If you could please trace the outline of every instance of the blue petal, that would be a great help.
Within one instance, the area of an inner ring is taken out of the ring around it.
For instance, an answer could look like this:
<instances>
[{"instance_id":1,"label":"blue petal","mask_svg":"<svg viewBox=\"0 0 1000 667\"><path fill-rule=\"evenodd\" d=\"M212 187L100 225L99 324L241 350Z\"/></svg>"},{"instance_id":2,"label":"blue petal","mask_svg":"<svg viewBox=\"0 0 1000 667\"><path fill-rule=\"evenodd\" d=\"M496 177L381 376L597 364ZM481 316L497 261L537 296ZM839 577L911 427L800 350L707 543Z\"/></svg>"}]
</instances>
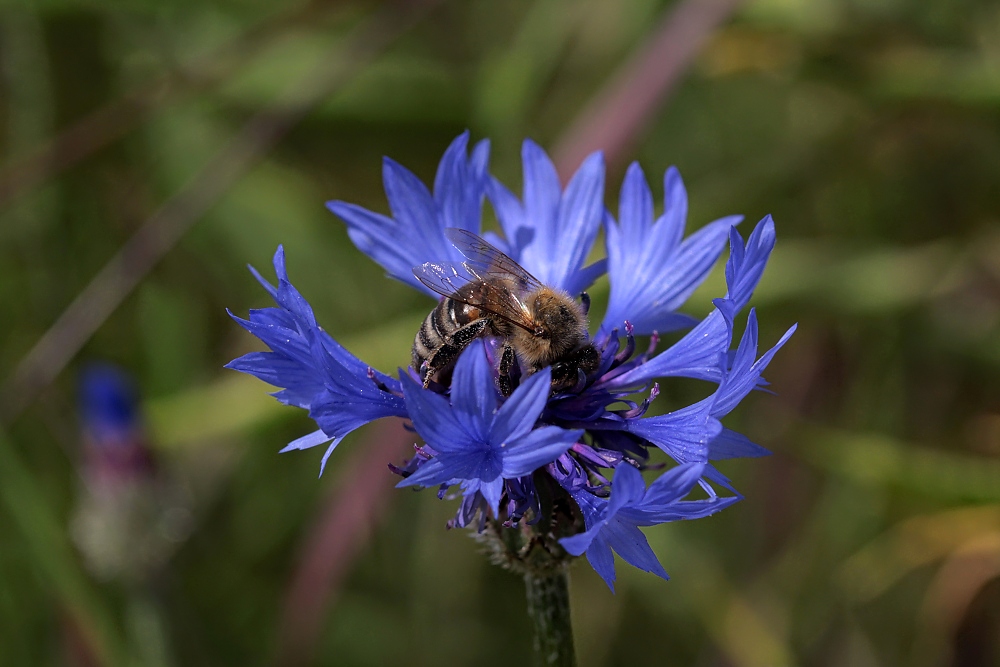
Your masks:
<instances>
[{"instance_id":1,"label":"blue petal","mask_svg":"<svg viewBox=\"0 0 1000 667\"><path fill-rule=\"evenodd\" d=\"M673 345L643 364L615 379L614 386L626 386L643 384L660 377L687 377L718 382L722 379L719 364L720 356L726 353L730 341L729 330L723 317L718 310L714 310L705 319Z\"/></svg>"},{"instance_id":2,"label":"blue petal","mask_svg":"<svg viewBox=\"0 0 1000 667\"><path fill-rule=\"evenodd\" d=\"M524 178L524 201L522 209L511 194L497 182L490 182L489 195L506 234L513 258L545 284L574 294L585 288L601 272L601 265L581 270L593 244L603 215L604 164L601 154L590 155L584 162L561 196L559 180L552 162L538 145L526 139L522 151Z\"/></svg>"},{"instance_id":3,"label":"blue petal","mask_svg":"<svg viewBox=\"0 0 1000 667\"><path fill-rule=\"evenodd\" d=\"M533 240L535 232L527 221L524 210L520 202L514 194L495 178L491 178L488 182L486 188L487 196L492 206L506 238L505 246L497 245L516 261L520 262L521 250ZM492 239L486 239L496 245Z\"/></svg>"},{"instance_id":4,"label":"blue petal","mask_svg":"<svg viewBox=\"0 0 1000 667\"><path fill-rule=\"evenodd\" d=\"M748 239L745 248L739 234L733 230L731 243L734 249L726 268L727 284L729 288L728 298L734 302L739 310L748 303L759 281L775 243L775 232L773 220L768 214L756 226Z\"/></svg>"},{"instance_id":5,"label":"blue petal","mask_svg":"<svg viewBox=\"0 0 1000 667\"><path fill-rule=\"evenodd\" d=\"M395 390L399 388L398 380L373 369L352 354L338 342L321 329L317 329L313 332L319 345L314 341L312 347L314 355L319 355L317 348L322 351L322 358L330 360L326 365L334 365L343 371L336 373L340 387L350 387L359 391L370 389L373 384L368 376L370 372L375 380ZM351 385L343 383L349 378Z\"/></svg>"},{"instance_id":6,"label":"blue petal","mask_svg":"<svg viewBox=\"0 0 1000 667\"><path fill-rule=\"evenodd\" d=\"M624 178L620 194L619 211L621 234L629 241L640 239L648 234L654 220L654 208L653 197L641 167L637 162L633 162L629 167ZM684 227L681 227L674 242L666 244L668 248L674 248ZM670 205L665 202L665 208L670 210ZM685 218L682 214L680 220L682 225Z\"/></svg>"},{"instance_id":7,"label":"blue petal","mask_svg":"<svg viewBox=\"0 0 1000 667\"><path fill-rule=\"evenodd\" d=\"M480 483L478 490L486 501L494 517L499 517L499 503L502 495L504 482L502 478L498 477L490 481Z\"/></svg>"},{"instance_id":8,"label":"blue petal","mask_svg":"<svg viewBox=\"0 0 1000 667\"><path fill-rule=\"evenodd\" d=\"M705 279L723 249L730 227L741 220L741 216L730 216L709 224L681 243L687 210L687 197L679 173L672 166L665 175L665 213L653 224L652 195L638 164L633 164L627 172L620 199L620 225L608 216L606 223L611 295L601 330L606 333L629 319L637 335L668 331L692 325L694 319L675 312Z\"/></svg>"},{"instance_id":9,"label":"blue petal","mask_svg":"<svg viewBox=\"0 0 1000 667\"><path fill-rule=\"evenodd\" d=\"M440 457L435 457L421 465L416 472L398 483L396 488L403 488L413 486L436 486L442 484L451 482L454 478L452 474L452 468L447 465Z\"/></svg>"},{"instance_id":10,"label":"blue petal","mask_svg":"<svg viewBox=\"0 0 1000 667\"><path fill-rule=\"evenodd\" d=\"M314 397L325 388L322 379L313 367L304 365L298 361L273 352L253 352L242 356L226 364L225 368L247 373L271 385L285 388L280 394L279 400L283 403L306 409L308 409Z\"/></svg>"},{"instance_id":11,"label":"blue petal","mask_svg":"<svg viewBox=\"0 0 1000 667\"><path fill-rule=\"evenodd\" d=\"M504 447L503 458L503 476L509 479L529 475L539 468L552 462L566 451L583 436L584 430L567 431L555 426L542 426L532 431L515 442Z\"/></svg>"},{"instance_id":12,"label":"blue petal","mask_svg":"<svg viewBox=\"0 0 1000 667\"><path fill-rule=\"evenodd\" d=\"M722 428L718 420L710 417L707 408L711 401L704 401L698 404L664 415L628 421L625 428L631 433L641 436L657 446L679 462L708 462L708 443L720 433Z\"/></svg>"},{"instance_id":13,"label":"blue petal","mask_svg":"<svg viewBox=\"0 0 1000 667\"><path fill-rule=\"evenodd\" d=\"M290 443L279 452L283 453L295 450L302 450L317 446L332 441L326 450L322 458L321 463L319 476L321 477L325 469L326 463L333 452L343 439L343 437L332 438L321 430L319 430L301 437Z\"/></svg>"},{"instance_id":14,"label":"blue petal","mask_svg":"<svg viewBox=\"0 0 1000 667\"><path fill-rule=\"evenodd\" d=\"M705 465L700 463L689 463L679 465L667 471L651 484L642 501L642 506L668 505L680 500L689 494L702 475Z\"/></svg>"},{"instance_id":15,"label":"blue petal","mask_svg":"<svg viewBox=\"0 0 1000 667\"><path fill-rule=\"evenodd\" d=\"M650 547L643 533L635 526L620 518L610 519L601 536L606 538L610 547L622 557L628 563L641 570L655 574L665 579L670 579Z\"/></svg>"},{"instance_id":16,"label":"blue petal","mask_svg":"<svg viewBox=\"0 0 1000 667\"><path fill-rule=\"evenodd\" d=\"M585 526L589 529L596 525L606 514L608 503L608 499L600 498L583 489L567 489L570 494L580 509L585 521Z\"/></svg>"},{"instance_id":17,"label":"blue petal","mask_svg":"<svg viewBox=\"0 0 1000 667\"><path fill-rule=\"evenodd\" d=\"M588 285L577 285L578 280L574 280L576 272L581 268L590 252L599 229L603 214L604 176L605 172L603 156L596 152L586 159L571 180L561 201L557 223L548 250L547 278L540 278L545 283L575 293Z\"/></svg>"},{"instance_id":18,"label":"blue petal","mask_svg":"<svg viewBox=\"0 0 1000 667\"><path fill-rule=\"evenodd\" d=\"M686 222L688 210L688 202L686 189L679 171L675 166L669 166L664 175L664 211L661 221L673 236L671 245L676 245L680 242Z\"/></svg>"},{"instance_id":19,"label":"blue petal","mask_svg":"<svg viewBox=\"0 0 1000 667\"><path fill-rule=\"evenodd\" d=\"M726 279L729 290L725 298L714 302L731 330L736 315L749 301L761 277L775 242L775 233L773 221L769 214L759 222L744 245L741 235L734 229L730 231L730 256L726 266Z\"/></svg>"},{"instance_id":20,"label":"blue petal","mask_svg":"<svg viewBox=\"0 0 1000 667\"><path fill-rule=\"evenodd\" d=\"M645 483L640 472L632 465L623 461L615 469L615 473L612 482L612 491L605 518L610 519L624 506L634 504L641 500L646 490Z\"/></svg>"},{"instance_id":21,"label":"blue petal","mask_svg":"<svg viewBox=\"0 0 1000 667\"><path fill-rule=\"evenodd\" d=\"M475 437L467 431L464 424L457 418L446 398L432 391L425 390L408 376L404 376L402 387L408 413L415 428L422 438L437 451L443 453L462 453L478 447Z\"/></svg>"},{"instance_id":22,"label":"blue petal","mask_svg":"<svg viewBox=\"0 0 1000 667\"><path fill-rule=\"evenodd\" d=\"M607 272L608 263L605 257L577 271L568 277L563 286L563 290L574 297L584 291L594 283L601 276Z\"/></svg>"},{"instance_id":23,"label":"blue petal","mask_svg":"<svg viewBox=\"0 0 1000 667\"><path fill-rule=\"evenodd\" d=\"M272 263L279 278L287 278L285 271L285 259L283 245L279 245L273 257ZM271 295L273 299L277 300L277 289L259 273L252 265L248 265L248 269L262 287Z\"/></svg>"},{"instance_id":24,"label":"blue petal","mask_svg":"<svg viewBox=\"0 0 1000 667\"><path fill-rule=\"evenodd\" d=\"M356 247L385 269L388 275L417 289L431 296L436 296L433 292L424 286L412 275L411 268L432 259L427 257L419 258L428 254L423 246L414 246L406 232L400 229L397 223L389 217L369 211L359 206L341 201L332 201L327 203L327 208L347 224L349 237Z\"/></svg>"},{"instance_id":25,"label":"blue petal","mask_svg":"<svg viewBox=\"0 0 1000 667\"><path fill-rule=\"evenodd\" d=\"M275 300L279 306L293 316L302 331L315 329L317 325L313 311L309 303L286 278L279 279L279 285L275 295Z\"/></svg>"},{"instance_id":26,"label":"blue petal","mask_svg":"<svg viewBox=\"0 0 1000 667\"><path fill-rule=\"evenodd\" d=\"M792 326L782 337L775 346L770 349L758 360L754 361L757 348L757 323L755 311L751 310L747 326L734 359L732 368L728 371L714 397L711 413L716 417L725 416L747 395L759 385L764 371L776 352L784 345L795 331L796 326Z\"/></svg>"},{"instance_id":27,"label":"blue petal","mask_svg":"<svg viewBox=\"0 0 1000 667\"><path fill-rule=\"evenodd\" d=\"M530 139L526 139L522 145L524 209L528 221L533 225L536 233L534 241L544 247L550 247L556 232L554 224L560 201L561 189L558 175L554 165L543 149Z\"/></svg>"},{"instance_id":28,"label":"blue petal","mask_svg":"<svg viewBox=\"0 0 1000 667\"><path fill-rule=\"evenodd\" d=\"M417 280L411 272L412 267L431 261L461 261L461 255L444 236L445 227L457 227L478 233L480 228L481 206L487 182L488 143L479 142L470 160L465 157L468 140L467 133L457 138L446 151L438 170L434 196L410 171L388 158L383 161L383 180L393 218L387 217L341 201L328 202L327 207L347 223L349 235L355 245L385 269L389 275L436 298L436 294Z\"/></svg>"},{"instance_id":29,"label":"blue petal","mask_svg":"<svg viewBox=\"0 0 1000 667\"><path fill-rule=\"evenodd\" d=\"M325 433L321 430L317 430L293 441L279 451L283 453L295 450L302 450L326 443L333 439L333 438Z\"/></svg>"},{"instance_id":30,"label":"blue petal","mask_svg":"<svg viewBox=\"0 0 1000 667\"><path fill-rule=\"evenodd\" d=\"M491 428L490 442L498 446L525 436L531 430L545 406L550 392L551 384L551 367L545 367L540 371L528 377L521 384L506 401L497 413Z\"/></svg>"},{"instance_id":31,"label":"blue petal","mask_svg":"<svg viewBox=\"0 0 1000 667\"><path fill-rule=\"evenodd\" d=\"M595 571L605 582L614 593L614 584L616 577L613 554L607 539L602 534L598 534L594 539L586 552L587 559Z\"/></svg>"},{"instance_id":32,"label":"blue petal","mask_svg":"<svg viewBox=\"0 0 1000 667\"><path fill-rule=\"evenodd\" d=\"M587 550L600 531L604 524L602 522L584 533L580 533L572 536L560 539L559 542L566 551L574 556L580 556Z\"/></svg>"},{"instance_id":33,"label":"blue petal","mask_svg":"<svg viewBox=\"0 0 1000 667\"><path fill-rule=\"evenodd\" d=\"M411 230L417 233L411 235L422 240L425 244L425 250L430 249L444 251L444 246L435 247L435 241L439 240L436 233L442 230L444 223L437 203L428 189L414 174L391 158L385 157L383 161L383 182L386 195L393 218L401 229Z\"/></svg>"},{"instance_id":34,"label":"blue petal","mask_svg":"<svg viewBox=\"0 0 1000 667\"><path fill-rule=\"evenodd\" d=\"M434 197L442 216L445 227L455 227L478 232L481 218L481 210L489 151L489 141L481 141L474 150L471 160L466 159L469 132L467 131L454 140L445 153L439 165L435 181Z\"/></svg>"},{"instance_id":35,"label":"blue petal","mask_svg":"<svg viewBox=\"0 0 1000 667\"><path fill-rule=\"evenodd\" d=\"M719 359L728 350L732 335L732 319L748 302L760 278L774 244L774 228L772 219L768 215L755 228L745 246L735 227L730 230L730 258L727 263L726 272L729 289L727 297L715 301L717 307L705 319L675 344L647 362L613 379L607 386L612 387L638 386L660 377L678 376L720 382L722 378Z\"/></svg>"},{"instance_id":36,"label":"blue petal","mask_svg":"<svg viewBox=\"0 0 1000 667\"><path fill-rule=\"evenodd\" d=\"M315 397L310 407L309 416L327 433L333 436L342 437L363 425L384 417L397 416L406 416L406 411L398 397L392 397L393 400L384 400L376 395L383 393L373 387L372 396L362 396L325 390Z\"/></svg>"},{"instance_id":37,"label":"blue petal","mask_svg":"<svg viewBox=\"0 0 1000 667\"><path fill-rule=\"evenodd\" d=\"M744 435L730 429L724 428L720 434L709 443L709 460L719 460L737 458L750 458L770 455L771 451L751 441Z\"/></svg>"},{"instance_id":38,"label":"blue petal","mask_svg":"<svg viewBox=\"0 0 1000 667\"><path fill-rule=\"evenodd\" d=\"M255 376L284 389L274 394L279 401L309 409L312 417L327 435L339 439L331 445L330 452L343 436L366 423L387 416L404 416L406 412L402 398L378 388L378 381L387 386L399 385L396 381L372 370L336 342L317 325L311 307L288 280L281 248L275 255L274 266L279 279L277 289L261 278L262 283L280 307L251 310L249 321L232 316L242 326L270 347L272 352L252 353L230 362L229 367Z\"/></svg>"},{"instance_id":39,"label":"blue petal","mask_svg":"<svg viewBox=\"0 0 1000 667\"><path fill-rule=\"evenodd\" d=\"M344 438L335 438L330 444L324 453L321 462L319 477L322 477L325 470L325 467L330 457L339 444Z\"/></svg>"},{"instance_id":40,"label":"blue petal","mask_svg":"<svg viewBox=\"0 0 1000 667\"><path fill-rule=\"evenodd\" d=\"M273 352L293 361L306 368L310 367L313 363L312 353L309 340L299 334L296 330L277 325L244 320L229 312L230 316L245 329L266 344Z\"/></svg>"},{"instance_id":41,"label":"blue petal","mask_svg":"<svg viewBox=\"0 0 1000 667\"><path fill-rule=\"evenodd\" d=\"M463 425L468 433L475 438L484 442L488 440L490 426L497 408L498 396L492 368L486 353L485 345L479 341L469 346L460 357L455 367L451 388L451 401L456 417Z\"/></svg>"},{"instance_id":42,"label":"blue petal","mask_svg":"<svg viewBox=\"0 0 1000 667\"><path fill-rule=\"evenodd\" d=\"M742 499L740 496L721 497L717 496L709 499L692 501L682 501L664 505L655 505L639 508L624 508L620 514L623 519L637 525L655 525L682 520L691 520L710 516L728 507Z\"/></svg>"}]
</instances>

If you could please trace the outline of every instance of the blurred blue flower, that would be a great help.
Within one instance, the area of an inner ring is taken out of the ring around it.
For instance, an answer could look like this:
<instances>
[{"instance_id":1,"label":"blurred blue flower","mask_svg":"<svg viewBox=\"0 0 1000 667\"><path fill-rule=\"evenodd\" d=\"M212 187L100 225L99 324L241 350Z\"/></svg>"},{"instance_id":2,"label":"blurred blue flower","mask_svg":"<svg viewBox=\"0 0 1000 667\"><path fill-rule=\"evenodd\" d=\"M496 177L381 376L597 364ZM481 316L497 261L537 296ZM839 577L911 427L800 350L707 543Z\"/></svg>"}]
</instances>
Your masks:
<instances>
[{"instance_id":1,"label":"blurred blue flower","mask_svg":"<svg viewBox=\"0 0 1000 667\"><path fill-rule=\"evenodd\" d=\"M91 485L109 487L130 482L136 478L151 476L154 467L152 454L147 446L138 408L138 394L132 377L120 368L105 363L91 363L84 367L78 380L78 396L80 417L85 447L85 477Z\"/></svg>"},{"instance_id":2,"label":"blurred blue flower","mask_svg":"<svg viewBox=\"0 0 1000 667\"><path fill-rule=\"evenodd\" d=\"M603 207L604 167L600 153L588 157L563 191L551 161L538 145L526 140L522 152L524 181L522 201L487 172L488 144L480 141L470 152L468 132L453 141L440 163L432 194L409 170L386 158L383 178L392 217L333 201L327 206L347 223L350 238L391 276L428 293L410 270L428 261L462 263L463 255L448 242L445 230L454 227L480 234L483 198L492 204L504 235L484 236L544 283L576 295L607 271L611 288L608 309L592 343L600 354L600 366L570 389L552 394L548 367L531 375L522 372L520 384L506 399L497 389L499 341L487 339L471 344L460 356L448 385L423 389L414 368L400 371L399 380L372 369L342 347L320 328L307 302L288 281L281 247L274 257L277 288L255 273L278 307L251 311L248 320L233 317L271 350L246 354L228 365L279 387L277 400L309 410L320 429L289 444L283 451L329 443L320 471L337 444L355 428L381 417L407 417L425 442L402 467L389 466L404 478L399 486L439 487L442 498L453 485L461 489L462 503L451 525L518 526L545 542L549 551L584 554L610 587L614 582L613 551L638 568L667 577L638 527L711 515L741 498L711 461L764 455L768 451L719 422L750 392L767 384L762 373L795 327L759 357L757 317L752 310L737 347L732 351L737 315L751 299L774 245L774 222L764 217L745 241L735 228L740 216L723 217L684 238L688 198L676 168L666 172L664 213L654 220L652 195L640 167L631 165L623 183L617 220ZM683 376L711 382L715 387L703 400L662 415L645 416L659 392L656 379ZM707 276L728 241L727 294L713 301L715 309L700 322L677 310ZM651 450L661 450L678 463L646 488L639 470L647 467ZM608 259L584 266L603 223ZM693 327L665 350L656 353L659 332ZM637 353L636 335L650 335L649 349ZM684 500L696 486L705 497L701 500Z\"/></svg>"},{"instance_id":3,"label":"blurred blue flower","mask_svg":"<svg viewBox=\"0 0 1000 667\"><path fill-rule=\"evenodd\" d=\"M79 379L79 401L81 422L86 435L97 444L108 445L133 437L139 427L139 420L136 391L132 378L116 366L95 363L84 367Z\"/></svg>"},{"instance_id":4,"label":"blurred blue flower","mask_svg":"<svg viewBox=\"0 0 1000 667\"><path fill-rule=\"evenodd\" d=\"M98 578L135 582L152 575L170 556L190 530L190 500L184 485L178 484L168 469L158 466L143 427L138 393L133 377L124 369L105 363L87 363L79 377L78 400L84 447L80 471L81 485L72 515L70 534L80 551L85 565Z\"/></svg>"}]
</instances>

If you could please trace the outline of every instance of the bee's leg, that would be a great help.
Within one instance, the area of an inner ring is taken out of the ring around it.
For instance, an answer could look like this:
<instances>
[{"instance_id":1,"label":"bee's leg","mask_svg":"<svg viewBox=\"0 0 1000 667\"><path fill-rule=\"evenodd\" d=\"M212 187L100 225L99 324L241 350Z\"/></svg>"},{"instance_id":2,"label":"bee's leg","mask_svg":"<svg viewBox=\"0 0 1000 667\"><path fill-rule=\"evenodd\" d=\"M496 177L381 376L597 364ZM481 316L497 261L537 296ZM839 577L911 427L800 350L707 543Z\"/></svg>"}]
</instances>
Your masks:
<instances>
[{"instance_id":1,"label":"bee's leg","mask_svg":"<svg viewBox=\"0 0 1000 667\"><path fill-rule=\"evenodd\" d=\"M587 345L571 353L552 366L552 376L551 385L553 393L571 388L581 383L581 376L584 378L598 369L600 365L600 353L591 345Z\"/></svg>"},{"instance_id":2,"label":"bee's leg","mask_svg":"<svg viewBox=\"0 0 1000 667\"><path fill-rule=\"evenodd\" d=\"M584 315L588 315L591 304L591 300L588 293L585 291L580 293L580 298L582 307Z\"/></svg>"},{"instance_id":3,"label":"bee's leg","mask_svg":"<svg viewBox=\"0 0 1000 667\"><path fill-rule=\"evenodd\" d=\"M516 360L516 357L512 346L505 342L503 346L499 366L498 385L502 395L506 397L511 395L513 391L513 383L510 375Z\"/></svg>"},{"instance_id":4,"label":"bee's leg","mask_svg":"<svg viewBox=\"0 0 1000 667\"><path fill-rule=\"evenodd\" d=\"M425 372L422 379L424 388L428 387L432 377L439 371L451 365L468 345L484 333L489 324L489 320L485 318L480 318L458 329L434 353L421 367Z\"/></svg>"},{"instance_id":5,"label":"bee's leg","mask_svg":"<svg viewBox=\"0 0 1000 667\"><path fill-rule=\"evenodd\" d=\"M576 383L577 376L576 371L576 365L570 362L558 362L552 366L551 375L551 391L555 393L571 387Z\"/></svg>"}]
</instances>

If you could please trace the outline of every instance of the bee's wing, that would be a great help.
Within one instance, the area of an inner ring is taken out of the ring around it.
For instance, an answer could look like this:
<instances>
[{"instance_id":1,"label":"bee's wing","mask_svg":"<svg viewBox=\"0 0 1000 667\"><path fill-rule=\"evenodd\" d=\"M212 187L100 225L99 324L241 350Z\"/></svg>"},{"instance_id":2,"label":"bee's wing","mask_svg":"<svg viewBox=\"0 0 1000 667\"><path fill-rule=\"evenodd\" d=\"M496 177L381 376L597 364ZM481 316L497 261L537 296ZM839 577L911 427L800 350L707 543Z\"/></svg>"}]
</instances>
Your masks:
<instances>
[{"instance_id":1,"label":"bee's wing","mask_svg":"<svg viewBox=\"0 0 1000 667\"><path fill-rule=\"evenodd\" d=\"M517 279L517 276L501 276L495 275L487 278L468 263L437 262L429 262L413 268L413 273L424 285L445 297L483 309L529 331L534 331L534 324L530 318L526 307L512 288Z\"/></svg>"},{"instance_id":2,"label":"bee's wing","mask_svg":"<svg viewBox=\"0 0 1000 667\"><path fill-rule=\"evenodd\" d=\"M544 287L537 279L515 261L474 233L458 228L445 228L445 236L469 259L463 265L484 280L496 279L511 284L518 297Z\"/></svg>"},{"instance_id":3,"label":"bee's wing","mask_svg":"<svg viewBox=\"0 0 1000 667\"><path fill-rule=\"evenodd\" d=\"M472 275L463 264L454 262L427 262L412 269L414 275L419 281L432 290L446 297L462 301L463 299L458 294L461 289L480 280L477 276Z\"/></svg>"}]
</instances>

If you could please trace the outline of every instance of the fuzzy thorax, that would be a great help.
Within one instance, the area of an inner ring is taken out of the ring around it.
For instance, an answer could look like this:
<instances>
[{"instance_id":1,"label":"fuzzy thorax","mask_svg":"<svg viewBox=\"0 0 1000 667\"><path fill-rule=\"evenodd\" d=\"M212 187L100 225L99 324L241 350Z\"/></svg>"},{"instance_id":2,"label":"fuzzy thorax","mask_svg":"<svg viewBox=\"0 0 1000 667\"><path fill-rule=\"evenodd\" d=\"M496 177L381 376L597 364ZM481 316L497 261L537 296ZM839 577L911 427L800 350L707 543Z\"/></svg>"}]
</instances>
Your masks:
<instances>
[{"instance_id":1,"label":"fuzzy thorax","mask_svg":"<svg viewBox=\"0 0 1000 667\"><path fill-rule=\"evenodd\" d=\"M525 302L530 319L535 324L535 330L531 332L519 327L513 327L508 340L522 360L531 368L539 368L549 365L560 358L575 350L587 341L587 319L582 306L563 291L545 287L526 297Z\"/></svg>"}]
</instances>

